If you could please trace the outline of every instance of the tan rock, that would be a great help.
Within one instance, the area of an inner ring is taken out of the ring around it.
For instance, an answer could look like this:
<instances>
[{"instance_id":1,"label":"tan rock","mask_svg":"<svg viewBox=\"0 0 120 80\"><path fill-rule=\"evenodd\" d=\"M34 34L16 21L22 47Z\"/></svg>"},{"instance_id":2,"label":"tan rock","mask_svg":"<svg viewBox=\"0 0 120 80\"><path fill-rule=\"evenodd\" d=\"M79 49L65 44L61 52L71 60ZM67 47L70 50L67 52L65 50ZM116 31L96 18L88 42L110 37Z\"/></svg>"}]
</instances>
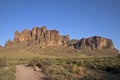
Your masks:
<instances>
[{"instance_id":1,"label":"tan rock","mask_svg":"<svg viewBox=\"0 0 120 80\"><path fill-rule=\"evenodd\" d=\"M69 35L65 35L61 36L59 33L59 31L55 30L47 30L46 26L42 26L44 27L35 27L31 29L33 30L28 30L26 29L21 32L16 31L14 34L15 38L14 36L14 40L13 42L10 40L9 39L6 43L6 45L10 45L14 43L16 43L27 42L28 44L28 46L40 46L42 48L46 48L48 46L55 46L53 47L57 46L55 47L61 46L68 47L70 49L79 49L86 48L94 50L95 49L100 49L98 50L105 49L114 49L114 46L112 40L104 38L99 36L95 36L87 38L83 38L80 40L70 40L70 39Z\"/></svg>"},{"instance_id":2,"label":"tan rock","mask_svg":"<svg viewBox=\"0 0 120 80\"><path fill-rule=\"evenodd\" d=\"M41 27L35 27L31 30L30 31L26 30L23 30L20 34L17 30L14 35L15 35L14 40L15 43L25 42L24 41L28 42L29 47L31 45L38 45L42 46L47 45L51 46L58 45L62 45L62 40L60 35L58 31L56 30L47 30L47 29L44 25L43 27L39 28Z\"/></svg>"},{"instance_id":3,"label":"tan rock","mask_svg":"<svg viewBox=\"0 0 120 80\"><path fill-rule=\"evenodd\" d=\"M15 43L13 41L9 39L10 40L6 41L5 46L10 46Z\"/></svg>"},{"instance_id":4,"label":"tan rock","mask_svg":"<svg viewBox=\"0 0 120 80\"><path fill-rule=\"evenodd\" d=\"M62 37L61 35L62 41L69 41L70 39L69 35L63 35Z\"/></svg>"},{"instance_id":5,"label":"tan rock","mask_svg":"<svg viewBox=\"0 0 120 80\"><path fill-rule=\"evenodd\" d=\"M95 49L100 49L98 50L103 49L108 49L106 48L114 49L114 46L112 40L101 37L97 36L92 36L94 37L84 38L82 39L77 43L76 44L75 46L77 46L75 47L80 49L86 47L86 46L91 48L92 50Z\"/></svg>"}]
</instances>

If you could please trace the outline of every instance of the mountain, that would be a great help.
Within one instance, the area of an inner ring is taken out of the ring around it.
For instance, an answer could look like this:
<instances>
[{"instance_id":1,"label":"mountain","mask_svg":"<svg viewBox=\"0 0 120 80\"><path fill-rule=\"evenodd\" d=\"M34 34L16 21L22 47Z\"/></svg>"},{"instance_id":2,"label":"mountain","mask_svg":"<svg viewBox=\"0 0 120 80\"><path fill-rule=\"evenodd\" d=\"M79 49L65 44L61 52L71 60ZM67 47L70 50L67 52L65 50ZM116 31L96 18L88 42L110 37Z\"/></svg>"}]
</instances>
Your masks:
<instances>
[{"instance_id":1,"label":"mountain","mask_svg":"<svg viewBox=\"0 0 120 80\"><path fill-rule=\"evenodd\" d=\"M28 29L23 30L21 33L17 31L14 33L14 38L13 42L9 40L7 41L6 45L10 45L13 44L11 43L16 44L24 42L27 42L28 46L31 46L38 45L42 48L48 46L59 46L64 45L67 43L65 42L69 40L69 35L65 35L61 36L57 30L47 30L47 29L44 25L43 27L39 28L41 27L35 27L31 30L26 30Z\"/></svg>"},{"instance_id":2,"label":"mountain","mask_svg":"<svg viewBox=\"0 0 120 80\"><path fill-rule=\"evenodd\" d=\"M31 29L33 30L28 30L26 29L21 32L16 31L14 34L14 38L13 41L9 40L6 42L5 46L10 46L16 44L24 44L25 42L26 46L31 47L32 47L36 46L40 48L53 47L64 47L68 49L75 50L82 50L80 51L84 50L85 51L90 50L95 51L97 50L105 52L103 51L105 50L109 50L109 52L116 53L114 54L118 53L118 50L115 48L113 43L111 39L104 38L99 36L94 36L87 38L83 38L79 40L75 39L73 39L71 40L69 36L70 35L61 35L60 36L59 31L55 30L49 30L45 27L47 26L42 26L44 27L35 27Z\"/></svg>"},{"instance_id":3,"label":"mountain","mask_svg":"<svg viewBox=\"0 0 120 80\"><path fill-rule=\"evenodd\" d=\"M97 49L101 50L102 49L114 49L114 46L112 40L98 36L94 36L92 37L86 38L82 38L81 40L74 44L75 48L80 49L87 47L91 49L92 50Z\"/></svg>"}]
</instances>

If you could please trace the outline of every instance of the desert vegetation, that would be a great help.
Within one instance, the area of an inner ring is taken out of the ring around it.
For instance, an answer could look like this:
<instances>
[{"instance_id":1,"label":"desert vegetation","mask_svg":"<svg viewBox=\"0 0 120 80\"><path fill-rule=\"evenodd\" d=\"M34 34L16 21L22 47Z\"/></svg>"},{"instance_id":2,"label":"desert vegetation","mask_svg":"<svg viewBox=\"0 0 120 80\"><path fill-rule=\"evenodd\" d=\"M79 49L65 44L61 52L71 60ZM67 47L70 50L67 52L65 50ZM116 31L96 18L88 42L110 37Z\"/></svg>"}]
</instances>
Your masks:
<instances>
[{"instance_id":1,"label":"desert vegetation","mask_svg":"<svg viewBox=\"0 0 120 80\"><path fill-rule=\"evenodd\" d=\"M12 57L13 58L7 57L1 57L0 60L0 80L15 80L15 66L18 64L29 64L29 66L36 66L40 68L41 68L42 72L46 75L45 79L48 80L119 80L120 72L120 58L118 57L88 57L83 58L77 57L79 58L73 57L67 57L63 58L57 57L52 58L46 57L41 57L33 56L33 57L29 55L29 56L21 58L21 57L17 59Z\"/></svg>"},{"instance_id":2,"label":"desert vegetation","mask_svg":"<svg viewBox=\"0 0 120 80\"><path fill-rule=\"evenodd\" d=\"M0 58L0 80L14 80L15 78L15 74L14 76L15 70L15 65L9 63L6 58Z\"/></svg>"},{"instance_id":3,"label":"desert vegetation","mask_svg":"<svg viewBox=\"0 0 120 80\"><path fill-rule=\"evenodd\" d=\"M103 55L103 54L98 53L93 53L93 51L87 51L90 53L86 53L81 51L67 51L60 48L59 49L55 48L37 49L39 48L31 49L33 48L28 49L14 46L14 48L5 48L0 50L0 80L15 80L15 72L16 67L15 66L19 64L29 64L29 66L36 66L40 68L41 68L42 72L46 75L45 79L48 80L119 80L120 72L120 58L115 56L111 57L113 55L107 56L107 53ZM89 55L90 54L92 55Z\"/></svg>"},{"instance_id":4,"label":"desert vegetation","mask_svg":"<svg viewBox=\"0 0 120 80\"><path fill-rule=\"evenodd\" d=\"M47 75L46 80L119 80L120 70L120 59L118 58L113 57L109 57L105 58L107 57L95 58L83 58L77 59L73 58L73 59L68 58L60 59L51 59L45 58L47 59L41 59L37 57L38 58L34 58L29 61L29 65L32 66L37 66L43 69L41 70Z\"/></svg>"}]
</instances>

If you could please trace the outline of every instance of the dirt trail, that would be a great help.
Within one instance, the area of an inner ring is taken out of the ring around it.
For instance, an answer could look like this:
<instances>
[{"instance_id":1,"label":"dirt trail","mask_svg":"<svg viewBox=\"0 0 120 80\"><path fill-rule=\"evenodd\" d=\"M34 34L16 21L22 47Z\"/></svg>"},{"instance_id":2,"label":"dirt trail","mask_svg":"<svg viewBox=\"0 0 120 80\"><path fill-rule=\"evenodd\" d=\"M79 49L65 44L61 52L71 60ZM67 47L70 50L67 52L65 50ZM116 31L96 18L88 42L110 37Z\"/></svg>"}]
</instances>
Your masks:
<instances>
[{"instance_id":1,"label":"dirt trail","mask_svg":"<svg viewBox=\"0 0 120 80\"><path fill-rule=\"evenodd\" d=\"M16 75L15 73L16 79L14 80L45 80L43 79L45 76L42 72L38 71L40 72L36 71L33 71L35 70L31 67L28 67L24 65L17 65L16 68Z\"/></svg>"}]
</instances>

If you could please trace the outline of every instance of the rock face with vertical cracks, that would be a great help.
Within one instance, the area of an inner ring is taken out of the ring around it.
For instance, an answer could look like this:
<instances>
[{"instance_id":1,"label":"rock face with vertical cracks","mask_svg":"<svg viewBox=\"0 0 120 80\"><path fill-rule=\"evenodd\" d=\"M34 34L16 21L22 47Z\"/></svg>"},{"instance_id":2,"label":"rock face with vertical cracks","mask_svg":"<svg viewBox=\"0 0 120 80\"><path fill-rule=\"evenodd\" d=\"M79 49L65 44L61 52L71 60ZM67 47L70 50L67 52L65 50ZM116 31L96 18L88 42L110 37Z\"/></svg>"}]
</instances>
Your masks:
<instances>
[{"instance_id":1,"label":"rock face with vertical cracks","mask_svg":"<svg viewBox=\"0 0 120 80\"><path fill-rule=\"evenodd\" d=\"M81 49L85 50L89 49L90 50L99 50L110 49L111 51L115 51L114 50L118 52L117 49L116 50L113 44L112 40L98 36L95 36L87 38L83 38L79 40L75 39L73 39L71 40L69 36L70 35L65 35L61 36L59 32L60 31L54 30L49 30L45 27L47 26L42 26L44 27L35 27L31 29L33 30L28 30L26 29L21 32L16 31L14 34L14 38L12 42L11 40L6 41L6 42L5 46L9 46L13 44L19 44L24 43L22 44L23 46L25 41L25 45L30 46L39 46L41 48L45 48L50 46L57 47L63 47L67 48L71 50L76 49L83 50Z\"/></svg>"},{"instance_id":2,"label":"rock face with vertical cracks","mask_svg":"<svg viewBox=\"0 0 120 80\"><path fill-rule=\"evenodd\" d=\"M14 39L14 43L16 43L27 42L29 46L32 45L40 45L41 47L50 46L60 46L64 44L67 44L65 43L69 40L69 36L68 35L66 36L61 36L57 30L47 30L47 29L44 25L43 27L39 28L41 27L35 27L31 30L26 30L28 29L23 30L20 34L17 30L14 34L15 35Z\"/></svg>"},{"instance_id":3,"label":"rock face with vertical cracks","mask_svg":"<svg viewBox=\"0 0 120 80\"><path fill-rule=\"evenodd\" d=\"M74 45L75 48L79 49L86 48L86 47L92 50L97 49L101 50L102 49L109 49L107 48L112 49L114 49L114 46L112 40L98 36L94 36L92 37L86 38L82 38L80 41L75 44Z\"/></svg>"}]
</instances>

